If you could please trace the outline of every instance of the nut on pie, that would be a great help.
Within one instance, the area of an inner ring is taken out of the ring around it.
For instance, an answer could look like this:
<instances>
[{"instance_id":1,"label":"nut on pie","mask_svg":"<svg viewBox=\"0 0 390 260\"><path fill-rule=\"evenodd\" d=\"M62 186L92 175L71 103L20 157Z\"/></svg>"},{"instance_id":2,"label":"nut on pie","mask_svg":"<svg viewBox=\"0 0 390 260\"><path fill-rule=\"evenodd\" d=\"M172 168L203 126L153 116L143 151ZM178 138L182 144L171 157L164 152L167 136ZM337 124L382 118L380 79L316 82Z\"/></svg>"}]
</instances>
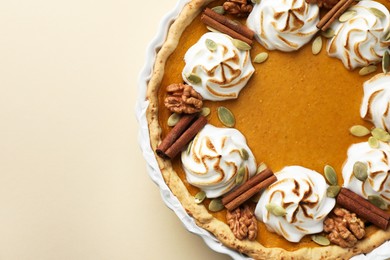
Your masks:
<instances>
[{"instance_id":1,"label":"nut on pie","mask_svg":"<svg viewBox=\"0 0 390 260\"><path fill-rule=\"evenodd\" d=\"M187 3L170 28L165 42L158 53L147 91L148 106L147 115L151 143L164 180L197 225L210 232L226 246L255 259L345 259L361 253L367 253L390 239L390 50L390 2L386 0L252 0L192 0Z\"/></svg>"}]
</instances>

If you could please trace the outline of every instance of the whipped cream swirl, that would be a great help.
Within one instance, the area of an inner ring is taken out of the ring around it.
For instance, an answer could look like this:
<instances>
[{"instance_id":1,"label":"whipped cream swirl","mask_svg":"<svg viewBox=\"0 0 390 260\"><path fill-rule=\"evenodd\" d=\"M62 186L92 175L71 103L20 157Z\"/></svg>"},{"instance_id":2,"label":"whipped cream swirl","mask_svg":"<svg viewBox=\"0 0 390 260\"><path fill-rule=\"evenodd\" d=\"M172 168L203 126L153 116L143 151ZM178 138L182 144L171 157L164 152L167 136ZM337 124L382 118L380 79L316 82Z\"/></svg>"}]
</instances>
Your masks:
<instances>
[{"instance_id":1,"label":"whipped cream swirl","mask_svg":"<svg viewBox=\"0 0 390 260\"><path fill-rule=\"evenodd\" d=\"M318 233L323 230L323 222L325 218L335 205L335 199L326 197L327 185L322 175L316 172L300 166L289 166L282 169L280 172L276 173L277 181L266 189L261 196L255 210L255 214L258 219L266 224L268 230L275 232L291 242L299 242L304 235ZM285 216L276 216L270 213L265 206L271 203L278 205L284 208L287 213Z\"/></svg>"},{"instance_id":2,"label":"whipped cream swirl","mask_svg":"<svg viewBox=\"0 0 390 260\"><path fill-rule=\"evenodd\" d=\"M245 167L245 174L243 180L244 182L256 173L256 164L253 154L247 145L245 137L237 129L227 128L218 128L208 124L197 134L193 141L190 148L182 152L181 157L183 166L186 176L188 182L204 191L208 198L215 198L221 196L236 187L236 177L238 172L241 167ZM249 158L243 156L241 149L245 149Z\"/></svg>"},{"instance_id":3,"label":"whipped cream swirl","mask_svg":"<svg viewBox=\"0 0 390 260\"><path fill-rule=\"evenodd\" d=\"M247 20L247 26L256 32L256 38L266 49L273 50L275 49L288 52L297 50L310 41L312 37L316 34L318 30L316 26L319 20L319 7L315 4L309 4L304 0L261 0L260 3L255 5Z\"/></svg>"},{"instance_id":4,"label":"whipped cream swirl","mask_svg":"<svg viewBox=\"0 0 390 260\"><path fill-rule=\"evenodd\" d=\"M343 23L342 23L337 20L333 22L331 28L335 31L335 36L328 41L327 50L329 56L339 58L347 69L351 70L358 67L362 67L380 62L385 51L390 45L390 40L385 40L390 30L390 17L389 12L385 6L375 1L365 1L367 0L359 2L355 5L349 8L346 12L357 12L350 19ZM379 16L374 13L379 11L384 14Z\"/></svg>"},{"instance_id":5,"label":"whipped cream swirl","mask_svg":"<svg viewBox=\"0 0 390 260\"><path fill-rule=\"evenodd\" d=\"M367 142L355 144L349 147L347 160L345 163L342 171L344 182L343 186L349 189L367 199L369 195L377 195L381 197L390 205L390 146L386 143L380 142L380 145L378 149L371 148ZM353 167L357 161L365 163L368 168L368 178L363 182L359 180L354 176Z\"/></svg>"},{"instance_id":6,"label":"whipped cream swirl","mask_svg":"<svg viewBox=\"0 0 390 260\"><path fill-rule=\"evenodd\" d=\"M390 74L379 74L364 83L364 93L363 100L361 105L360 114L363 119L367 120L372 122L376 127L384 129L389 132L390 128Z\"/></svg>"},{"instance_id":7,"label":"whipped cream swirl","mask_svg":"<svg viewBox=\"0 0 390 260\"><path fill-rule=\"evenodd\" d=\"M186 64L182 72L183 79L190 85L193 86L196 91L202 95L203 99L208 100L218 101L237 98L241 90L247 83L254 72L254 68L252 64L249 51L243 51L234 46L231 37L221 33L210 32L203 35L198 42L189 49L184 57ZM201 82L197 83L192 82L187 78L191 73L201 78ZM212 40L216 45L216 50L210 50L206 44L206 40Z\"/></svg>"}]
</instances>

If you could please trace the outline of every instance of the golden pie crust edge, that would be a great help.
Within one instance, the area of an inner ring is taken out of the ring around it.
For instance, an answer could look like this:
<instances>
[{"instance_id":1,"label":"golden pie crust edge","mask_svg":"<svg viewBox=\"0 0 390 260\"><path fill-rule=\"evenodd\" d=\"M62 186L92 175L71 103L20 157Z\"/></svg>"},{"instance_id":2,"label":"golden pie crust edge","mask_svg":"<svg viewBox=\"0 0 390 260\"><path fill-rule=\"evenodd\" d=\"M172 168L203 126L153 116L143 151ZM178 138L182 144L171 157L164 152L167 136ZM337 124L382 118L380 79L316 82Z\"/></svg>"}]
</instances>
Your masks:
<instances>
[{"instance_id":1,"label":"golden pie crust edge","mask_svg":"<svg viewBox=\"0 0 390 260\"><path fill-rule=\"evenodd\" d=\"M390 230L385 231L381 230L377 231L368 238L359 241L355 247L351 248L342 248L338 246L333 246L309 248L301 248L295 251L289 251L279 248L267 248L258 242L246 240L241 241L235 238L228 225L213 217L203 205L199 205L195 203L192 195L190 194L182 181L174 170L170 161L162 159L155 154L159 166L164 180L172 192L178 199L188 214L193 217L197 225L212 233L221 242L228 247L256 259L281 259L285 258L290 259L346 259L358 254L371 252L375 248L390 239ZM165 64L167 60L176 48L182 34L186 27L190 24L206 5L214 0L193 0L186 4L181 12L170 27L165 41L161 48L157 54L152 74L147 86L147 99L149 103L146 115L148 123L151 146L154 152L161 141L161 130L158 120L158 91L164 74Z\"/></svg>"}]
</instances>

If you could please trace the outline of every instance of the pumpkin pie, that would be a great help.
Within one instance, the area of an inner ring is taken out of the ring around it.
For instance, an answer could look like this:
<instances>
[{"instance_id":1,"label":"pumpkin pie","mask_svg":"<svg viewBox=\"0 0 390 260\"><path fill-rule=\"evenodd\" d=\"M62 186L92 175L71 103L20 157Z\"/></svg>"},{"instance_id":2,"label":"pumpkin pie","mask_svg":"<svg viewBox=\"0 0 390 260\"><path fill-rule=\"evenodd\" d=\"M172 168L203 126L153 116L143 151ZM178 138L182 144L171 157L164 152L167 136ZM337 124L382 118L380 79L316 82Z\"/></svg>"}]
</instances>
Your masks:
<instances>
[{"instance_id":1,"label":"pumpkin pie","mask_svg":"<svg viewBox=\"0 0 390 260\"><path fill-rule=\"evenodd\" d=\"M165 182L197 225L210 232L226 246L256 259L343 259L371 251L390 239L390 144L390 118L389 114L390 98L389 47L390 43L390 1L384 0L355 2L350 0L260 0L251 2L246 0L192 0L187 3L170 28L165 42L158 53L147 91L148 106L147 115L151 143Z\"/></svg>"}]
</instances>

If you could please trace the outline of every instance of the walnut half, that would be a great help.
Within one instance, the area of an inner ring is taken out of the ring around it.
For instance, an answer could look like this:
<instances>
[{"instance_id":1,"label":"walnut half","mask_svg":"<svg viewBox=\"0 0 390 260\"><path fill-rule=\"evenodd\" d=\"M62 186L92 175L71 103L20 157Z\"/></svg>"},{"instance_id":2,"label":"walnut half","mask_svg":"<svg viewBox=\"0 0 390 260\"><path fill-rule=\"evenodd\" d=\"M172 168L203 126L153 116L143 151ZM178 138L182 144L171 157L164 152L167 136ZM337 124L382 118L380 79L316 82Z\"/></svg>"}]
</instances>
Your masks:
<instances>
[{"instance_id":1,"label":"walnut half","mask_svg":"<svg viewBox=\"0 0 390 260\"><path fill-rule=\"evenodd\" d=\"M227 0L223 5L225 11L229 14L234 15L238 17L245 17L249 15L253 8L253 7L250 2L250 0L249 1L248 3L248 0Z\"/></svg>"},{"instance_id":2,"label":"walnut half","mask_svg":"<svg viewBox=\"0 0 390 260\"><path fill-rule=\"evenodd\" d=\"M203 105L203 99L201 95L197 92L190 86L185 84L180 83L178 84L173 84L169 85L166 89L168 94L164 101L164 105L171 111L179 114L183 113L187 114L191 114L196 113L200 111Z\"/></svg>"},{"instance_id":3,"label":"walnut half","mask_svg":"<svg viewBox=\"0 0 390 260\"><path fill-rule=\"evenodd\" d=\"M331 242L340 246L340 247L347 248L353 247L357 242L365 236L365 227L364 223L361 219L357 217L355 213L352 213L345 209L341 208L337 208L333 210L333 214L329 215L324 222L324 232L329 233L328 237Z\"/></svg>"},{"instance_id":4,"label":"walnut half","mask_svg":"<svg viewBox=\"0 0 390 260\"><path fill-rule=\"evenodd\" d=\"M237 208L233 211L227 211L227 222L230 228L237 239L242 240L247 238L252 241L256 239L257 235L257 221L253 211L248 205L246 205Z\"/></svg>"}]
</instances>

